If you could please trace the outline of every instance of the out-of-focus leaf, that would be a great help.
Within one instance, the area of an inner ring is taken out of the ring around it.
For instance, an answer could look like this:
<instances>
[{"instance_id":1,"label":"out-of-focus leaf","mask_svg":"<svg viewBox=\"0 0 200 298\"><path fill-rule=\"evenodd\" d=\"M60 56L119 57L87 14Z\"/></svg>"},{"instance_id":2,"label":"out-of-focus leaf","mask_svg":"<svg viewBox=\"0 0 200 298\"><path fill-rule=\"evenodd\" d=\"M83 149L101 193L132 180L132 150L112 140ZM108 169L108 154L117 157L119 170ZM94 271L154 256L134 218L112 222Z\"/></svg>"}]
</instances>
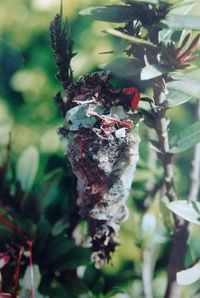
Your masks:
<instances>
[{"instance_id":1,"label":"out-of-focus leaf","mask_svg":"<svg viewBox=\"0 0 200 298\"><path fill-rule=\"evenodd\" d=\"M38 288L40 283L41 277L40 271L38 265L33 265L32 269L29 265L26 269L23 280L23 288L29 290L31 290L32 287L31 282L31 270L33 270L33 277L34 285L33 283L34 289L36 289Z\"/></svg>"},{"instance_id":2,"label":"out-of-focus leaf","mask_svg":"<svg viewBox=\"0 0 200 298\"><path fill-rule=\"evenodd\" d=\"M61 168L57 168L45 176L40 189L39 190L39 195L42 199L42 200L41 204L44 209L48 208L48 206L52 204L56 198L58 194L58 185L60 180L63 173L63 169Z\"/></svg>"},{"instance_id":3,"label":"out-of-focus leaf","mask_svg":"<svg viewBox=\"0 0 200 298\"><path fill-rule=\"evenodd\" d=\"M45 252L44 263L47 264L55 263L60 260L63 260L63 258L70 250L75 248L73 241L70 240L63 236L61 236L59 237L53 238L49 244L48 242L48 248Z\"/></svg>"},{"instance_id":4,"label":"out-of-focus leaf","mask_svg":"<svg viewBox=\"0 0 200 298\"><path fill-rule=\"evenodd\" d=\"M37 227L36 225L30 218L25 216L13 209L9 208L9 210L8 208L9 214L14 220L15 225L24 233L30 238L33 239L36 233L36 229Z\"/></svg>"},{"instance_id":5,"label":"out-of-focus leaf","mask_svg":"<svg viewBox=\"0 0 200 298\"><path fill-rule=\"evenodd\" d=\"M193 284L195 282L200 279L200 261L193 266L192 267L185 270L183 270L179 272L177 272L176 277L177 283L184 286Z\"/></svg>"},{"instance_id":6,"label":"out-of-focus leaf","mask_svg":"<svg viewBox=\"0 0 200 298\"><path fill-rule=\"evenodd\" d=\"M36 147L32 146L29 146L22 152L17 162L17 180L20 182L22 190L25 192L30 192L34 183L38 169L39 165L39 153Z\"/></svg>"},{"instance_id":7,"label":"out-of-focus leaf","mask_svg":"<svg viewBox=\"0 0 200 298\"><path fill-rule=\"evenodd\" d=\"M96 20L108 22L114 22L118 23L130 21L135 19L136 17L135 11L132 7L123 5L101 5L103 6L99 6L89 7L79 12L80 15L86 16Z\"/></svg>"},{"instance_id":8,"label":"out-of-focus leaf","mask_svg":"<svg viewBox=\"0 0 200 298\"><path fill-rule=\"evenodd\" d=\"M196 122L182 131L171 138L170 143L170 152L173 153L179 153L184 151L192 147L198 143L200 142L200 121L198 121Z\"/></svg>"},{"instance_id":9,"label":"out-of-focus leaf","mask_svg":"<svg viewBox=\"0 0 200 298\"><path fill-rule=\"evenodd\" d=\"M146 213L143 217L141 225L141 231L142 235L146 238L146 237L150 238L155 234L156 230L156 218L153 214L149 213Z\"/></svg>"},{"instance_id":10,"label":"out-of-focus leaf","mask_svg":"<svg viewBox=\"0 0 200 298\"><path fill-rule=\"evenodd\" d=\"M138 45L138 46L149 47L154 49L158 47L157 46L151 42L143 39L132 36L129 35L119 31L120 30L113 29L111 28L104 31L104 32L111 35L122 39L130 42L130 43Z\"/></svg>"},{"instance_id":11,"label":"out-of-focus leaf","mask_svg":"<svg viewBox=\"0 0 200 298\"><path fill-rule=\"evenodd\" d=\"M173 107L178 106L188 101L192 98L190 95L187 95L178 91L174 90L170 90L169 88L168 93L166 97L167 103L168 108L172 108Z\"/></svg>"},{"instance_id":12,"label":"out-of-focus leaf","mask_svg":"<svg viewBox=\"0 0 200 298\"><path fill-rule=\"evenodd\" d=\"M155 127L155 118L154 114L146 110L142 109L141 110L141 111L144 117L144 122L148 127L153 128Z\"/></svg>"},{"instance_id":13,"label":"out-of-focus leaf","mask_svg":"<svg viewBox=\"0 0 200 298\"><path fill-rule=\"evenodd\" d=\"M0 128L0 146L4 146L8 145L10 138L9 133L10 135L10 131L11 129L9 125L1 125Z\"/></svg>"},{"instance_id":14,"label":"out-of-focus leaf","mask_svg":"<svg viewBox=\"0 0 200 298\"><path fill-rule=\"evenodd\" d=\"M71 295L65 287L59 286L55 286L54 288L50 290L50 297L53 298L63 297L64 298L75 298L75 297Z\"/></svg>"},{"instance_id":15,"label":"out-of-focus leaf","mask_svg":"<svg viewBox=\"0 0 200 298\"><path fill-rule=\"evenodd\" d=\"M105 296L105 298L111 298L115 297L116 294L121 294L125 293L125 289L123 289L123 288L118 286L118 287L111 288L113 289L110 291ZM123 294L122 297L123 298ZM126 297L125 295L124 297Z\"/></svg>"},{"instance_id":16,"label":"out-of-focus leaf","mask_svg":"<svg viewBox=\"0 0 200 298\"><path fill-rule=\"evenodd\" d=\"M169 14L166 19L161 21L162 23L175 30L191 29L192 30L200 30L200 18L199 16L185 15L181 15Z\"/></svg>"},{"instance_id":17,"label":"out-of-focus leaf","mask_svg":"<svg viewBox=\"0 0 200 298\"><path fill-rule=\"evenodd\" d=\"M62 260L62 262L58 267L59 270L69 270L77 268L79 266L88 264L90 261L90 257L91 251L90 253L89 249L81 247L74 247L74 248L70 250L67 254L66 258Z\"/></svg>"},{"instance_id":18,"label":"out-of-focus leaf","mask_svg":"<svg viewBox=\"0 0 200 298\"><path fill-rule=\"evenodd\" d=\"M199 217L200 217L198 212L195 209L192 203L187 201L188 200L179 200L177 201L171 202L166 205L169 209L177 215L190 222L195 224L200 225ZM199 206L197 207L200 208L200 203L198 202L195 203Z\"/></svg>"},{"instance_id":19,"label":"out-of-focus leaf","mask_svg":"<svg viewBox=\"0 0 200 298\"><path fill-rule=\"evenodd\" d=\"M72 277L72 276L64 280L63 278L62 284L67 288L69 294L70 292L71 296L71 297L84 298L95 298L89 290L88 288L82 280L76 277Z\"/></svg>"},{"instance_id":20,"label":"out-of-focus leaf","mask_svg":"<svg viewBox=\"0 0 200 298\"><path fill-rule=\"evenodd\" d=\"M51 233L52 231L52 235L56 237L57 236L63 233L63 232L66 228L68 225L64 219L61 219L57 221L56 222L53 227Z\"/></svg>"},{"instance_id":21,"label":"out-of-focus leaf","mask_svg":"<svg viewBox=\"0 0 200 298\"><path fill-rule=\"evenodd\" d=\"M41 218L37 226L37 232L35 241L34 245L34 249L37 253L41 251L44 248L51 231L51 227L47 219L43 218Z\"/></svg>"},{"instance_id":22,"label":"out-of-focus leaf","mask_svg":"<svg viewBox=\"0 0 200 298\"><path fill-rule=\"evenodd\" d=\"M169 209L168 209L166 205L170 202L168 201L167 197L164 197L164 198L160 200L159 205L160 210L162 217L163 221L165 225L168 229L173 230L174 226L172 214Z\"/></svg>"},{"instance_id":23,"label":"out-of-focus leaf","mask_svg":"<svg viewBox=\"0 0 200 298\"><path fill-rule=\"evenodd\" d=\"M147 65L142 69L141 74L141 80L147 80L155 78L161 76L163 74L169 73L170 72L169 68L156 64L149 64Z\"/></svg>"},{"instance_id":24,"label":"out-of-focus leaf","mask_svg":"<svg viewBox=\"0 0 200 298\"><path fill-rule=\"evenodd\" d=\"M172 90L178 91L183 93L187 95L195 98L199 98L200 94L200 80L189 78L191 77L183 76L174 76L175 80L176 81L174 81L167 83L167 87Z\"/></svg>"},{"instance_id":25,"label":"out-of-focus leaf","mask_svg":"<svg viewBox=\"0 0 200 298\"><path fill-rule=\"evenodd\" d=\"M135 76L140 74L142 66L140 61L136 60L137 59L121 58L117 58L110 63L105 66L104 69L107 70L112 71L110 72L114 74L117 76L125 78L132 78Z\"/></svg>"},{"instance_id":26,"label":"out-of-focus leaf","mask_svg":"<svg viewBox=\"0 0 200 298\"><path fill-rule=\"evenodd\" d=\"M31 296L31 291L27 289L23 288L22 288L20 292L19 298L30 298ZM45 296L40 294L37 289L34 291L34 298L47 298L50 296Z\"/></svg>"}]
</instances>

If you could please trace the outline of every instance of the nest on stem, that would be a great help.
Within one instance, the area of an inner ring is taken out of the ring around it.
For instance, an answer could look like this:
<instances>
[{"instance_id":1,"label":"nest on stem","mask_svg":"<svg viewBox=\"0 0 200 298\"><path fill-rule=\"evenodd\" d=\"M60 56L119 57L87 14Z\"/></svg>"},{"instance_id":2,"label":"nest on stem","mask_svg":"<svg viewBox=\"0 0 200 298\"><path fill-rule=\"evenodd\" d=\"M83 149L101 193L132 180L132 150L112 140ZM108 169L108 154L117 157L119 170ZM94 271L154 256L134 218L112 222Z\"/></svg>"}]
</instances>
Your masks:
<instances>
[{"instance_id":1,"label":"nest on stem","mask_svg":"<svg viewBox=\"0 0 200 298\"><path fill-rule=\"evenodd\" d=\"M92 252L92 258L97 268L101 267L109 258L118 243L118 234L121 222L126 218L128 213L125 204L127 198L131 187L132 181L138 159L138 145L139 141L136 124L138 117L130 110L132 96L122 91L114 90L109 81L109 73L105 72L100 72L85 76L75 83L69 86L64 95L63 102L65 117L65 121L63 127L58 130L66 141L66 155L71 163L72 169L77 178L77 186L78 196L77 203L79 207L81 217L87 221L89 225L89 234L91 238Z\"/></svg>"}]
</instances>

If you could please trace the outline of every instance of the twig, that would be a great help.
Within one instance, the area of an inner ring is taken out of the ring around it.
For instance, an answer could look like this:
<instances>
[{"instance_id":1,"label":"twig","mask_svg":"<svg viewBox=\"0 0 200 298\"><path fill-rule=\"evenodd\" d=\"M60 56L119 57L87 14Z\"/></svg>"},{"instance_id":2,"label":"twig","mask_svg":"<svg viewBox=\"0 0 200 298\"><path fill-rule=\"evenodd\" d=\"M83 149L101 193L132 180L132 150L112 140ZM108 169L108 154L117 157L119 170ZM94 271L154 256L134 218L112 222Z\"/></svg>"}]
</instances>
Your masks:
<instances>
[{"instance_id":1,"label":"twig","mask_svg":"<svg viewBox=\"0 0 200 298\"><path fill-rule=\"evenodd\" d=\"M174 185L172 161L172 156L169 151L168 127L168 125L166 117L166 109L165 105L166 99L166 89L165 82L164 78L160 77L156 79L155 78L154 91L154 95L155 105L157 106L156 117L156 131L158 136L160 148L160 152L159 157L162 163L164 171L164 181L166 188L166 196L170 199L168 200L173 201L177 199L176 191L175 190Z\"/></svg>"},{"instance_id":2,"label":"twig","mask_svg":"<svg viewBox=\"0 0 200 298\"><path fill-rule=\"evenodd\" d=\"M175 232L173 237L171 253L168 265L168 284L165 296L165 298L175 298L179 297L179 292L180 288L176 282L176 272L182 270L187 245L187 241L189 232L188 231L188 227L189 223L185 222L176 222ZM200 169L200 158L199 154L200 150L200 144L196 144L194 151L194 155L192 163L192 167L191 180L188 199L191 200L197 200L198 193L199 189ZM197 118L200 119L200 103L198 100Z\"/></svg>"},{"instance_id":3,"label":"twig","mask_svg":"<svg viewBox=\"0 0 200 298\"><path fill-rule=\"evenodd\" d=\"M156 106L158 107L156 113L156 130L158 137L160 145L160 152L159 157L162 163L164 171L164 182L166 189L166 195L170 201L175 201L177 197L176 191L174 185L173 173L172 156L169 151L168 125L166 117L166 109L165 105L166 95L166 87L164 77L160 77L155 79L154 88L154 98ZM172 241L172 246L170 250L170 253L167 271L168 279L167 290L166 288L165 298L178 298L180 289L176 282L176 273L183 268L188 236L188 223L184 221L178 217L174 215L175 227L173 236Z\"/></svg>"},{"instance_id":4,"label":"twig","mask_svg":"<svg viewBox=\"0 0 200 298\"><path fill-rule=\"evenodd\" d=\"M195 146L194 151L194 153L192 162L191 177L190 182L190 186L188 198L189 201L193 201L197 200L198 196L199 189L200 185L200 143L199 143ZM197 105L197 120L200 120L200 100L198 100Z\"/></svg>"}]
</instances>

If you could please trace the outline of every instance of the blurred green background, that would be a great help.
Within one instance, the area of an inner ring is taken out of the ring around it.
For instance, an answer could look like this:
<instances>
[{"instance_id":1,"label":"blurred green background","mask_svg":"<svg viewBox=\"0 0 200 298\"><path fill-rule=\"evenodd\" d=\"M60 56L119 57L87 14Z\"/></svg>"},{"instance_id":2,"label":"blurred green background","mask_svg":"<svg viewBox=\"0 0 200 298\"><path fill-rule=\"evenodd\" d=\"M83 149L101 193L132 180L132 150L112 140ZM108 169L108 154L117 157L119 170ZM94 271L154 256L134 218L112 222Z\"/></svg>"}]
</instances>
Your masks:
<instances>
[{"instance_id":1,"label":"blurred green background","mask_svg":"<svg viewBox=\"0 0 200 298\"><path fill-rule=\"evenodd\" d=\"M57 134L58 127L62 125L63 120L52 98L61 88L55 77L56 70L55 63L51 48L48 27L51 21L60 8L60 1L52 0L0 0L0 123L0 145L1 149L8 141L8 134L10 130L13 160L29 145L36 145L40 153L40 167L37 175L36 186L48 172L61 167L70 173L68 165L63 155L64 147ZM141 137L141 144L140 148L141 156L133 189L128 204L131 210L129 218L123 225L120 238L121 244L114 255L111 264L104 267L100 273L90 268L85 278L86 284L96 293L125 290L125 294L114 294L108 297L125 298L137 298L142 297L142 262L145 252L150 260L154 263L157 259L153 283L154 297L163 297L166 283L166 271L170 230L163 225L167 222L169 229L171 224L169 212L159 202L164 193L158 193L149 205L148 191L156 181L161 180L163 170L157 167L156 159L148 160L149 145L145 142L148 132L142 124L140 129ZM109 62L114 58L110 55L101 55L100 52L111 51L114 45L120 47L120 42L116 41L104 34L102 30L113 25L101 22L94 22L78 15L79 10L93 4L108 4L108 1L77 0L64 0L64 15L68 17L71 27L71 36L75 41L75 51L77 55L71 60L75 78L92 71ZM169 114L170 120L171 135L194 122L195 102L191 102L171 110ZM175 170L176 176L175 178L180 197L185 198L188 190L188 176L192 154L192 149L176 157L177 166ZM192 227L193 232L190 238L191 246L186 261L189 266L193 259L192 254L200 256L199 235L199 228ZM60 205L63 209L56 216L53 209L48 213L58 221L65 217L67 207L64 201ZM184 287L182 297L191 297L200 284L196 284L190 287ZM65 199L62 188L61 193L54 196L60 201ZM78 271L81 277L83 268L79 266ZM96 294L96 297L107 297L102 294ZM109 1L110 5L118 1ZM1 156L3 160L3 150Z\"/></svg>"}]
</instances>

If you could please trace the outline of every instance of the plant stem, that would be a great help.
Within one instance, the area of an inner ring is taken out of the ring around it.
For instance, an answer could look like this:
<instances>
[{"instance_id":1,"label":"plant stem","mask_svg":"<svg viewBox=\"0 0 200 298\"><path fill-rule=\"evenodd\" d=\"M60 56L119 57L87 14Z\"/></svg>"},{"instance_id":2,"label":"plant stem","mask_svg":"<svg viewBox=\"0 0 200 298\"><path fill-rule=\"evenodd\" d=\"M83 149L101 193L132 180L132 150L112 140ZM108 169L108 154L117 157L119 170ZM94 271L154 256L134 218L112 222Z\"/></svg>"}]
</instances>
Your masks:
<instances>
[{"instance_id":1,"label":"plant stem","mask_svg":"<svg viewBox=\"0 0 200 298\"><path fill-rule=\"evenodd\" d=\"M180 220L178 222L176 221L175 231L173 236L171 253L168 265L168 284L165 296L165 298L175 298L179 297L180 289L176 282L176 272L182 270L187 245L188 233L189 235L188 229L189 223L184 221L183 220L182 224ZM191 178L189 193L188 200L197 200L199 190L200 170L200 158L199 154L200 148L200 144L196 144L194 151L194 154L192 163ZM197 115L197 119L200 120L200 101L198 101Z\"/></svg>"},{"instance_id":2,"label":"plant stem","mask_svg":"<svg viewBox=\"0 0 200 298\"><path fill-rule=\"evenodd\" d=\"M156 106L158 107L156 113L156 131L158 136L160 148L160 152L159 157L162 163L164 171L164 181L166 189L166 194L169 200L172 201L176 200L177 198L176 192L174 186L173 172L172 161L172 156L169 151L168 125L166 117L166 107L165 109L166 91L165 81L162 77L158 77L160 78L155 79L154 90L154 98Z\"/></svg>"},{"instance_id":3,"label":"plant stem","mask_svg":"<svg viewBox=\"0 0 200 298\"><path fill-rule=\"evenodd\" d=\"M168 123L167 121L166 114L165 99L166 101L166 87L164 77L160 77L155 80L153 88L154 94L154 98L156 106L158 107L156 113L156 131L158 136L160 147L160 152L159 157L162 163L164 171L164 182L166 189L166 195L170 201L175 201L177 197L176 191L174 185L172 158L172 156L169 151ZM176 273L183 268L186 249L187 245L188 231L188 223L176 216L174 216L175 226L170 253L167 271L168 279L167 290L166 288L165 298L178 298L180 289L176 282Z\"/></svg>"},{"instance_id":4,"label":"plant stem","mask_svg":"<svg viewBox=\"0 0 200 298\"><path fill-rule=\"evenodd\" d=\"M153 265L154 260L153 255L153 251L149 249L144 249L143 254L142 272L143 287L144 295L145 298L153 298L152 287L152 281Z\"/></svg>"},{"instance_id":5,"label":"plant stem","mask_svg":"<svg viewBox=\"0 0 200 298\"><path fill-rule=\"evenodd\" d=\"M194 151L194 153L192 162L191 177L190 182L190 186L188 198L189 201L193 201L197 200L198 196L199 189L200 185L200 143L199 143L195 146ZM200 120L200 100L198 100L197 105L197 120Z\"/></svg>"}]
</instances>

